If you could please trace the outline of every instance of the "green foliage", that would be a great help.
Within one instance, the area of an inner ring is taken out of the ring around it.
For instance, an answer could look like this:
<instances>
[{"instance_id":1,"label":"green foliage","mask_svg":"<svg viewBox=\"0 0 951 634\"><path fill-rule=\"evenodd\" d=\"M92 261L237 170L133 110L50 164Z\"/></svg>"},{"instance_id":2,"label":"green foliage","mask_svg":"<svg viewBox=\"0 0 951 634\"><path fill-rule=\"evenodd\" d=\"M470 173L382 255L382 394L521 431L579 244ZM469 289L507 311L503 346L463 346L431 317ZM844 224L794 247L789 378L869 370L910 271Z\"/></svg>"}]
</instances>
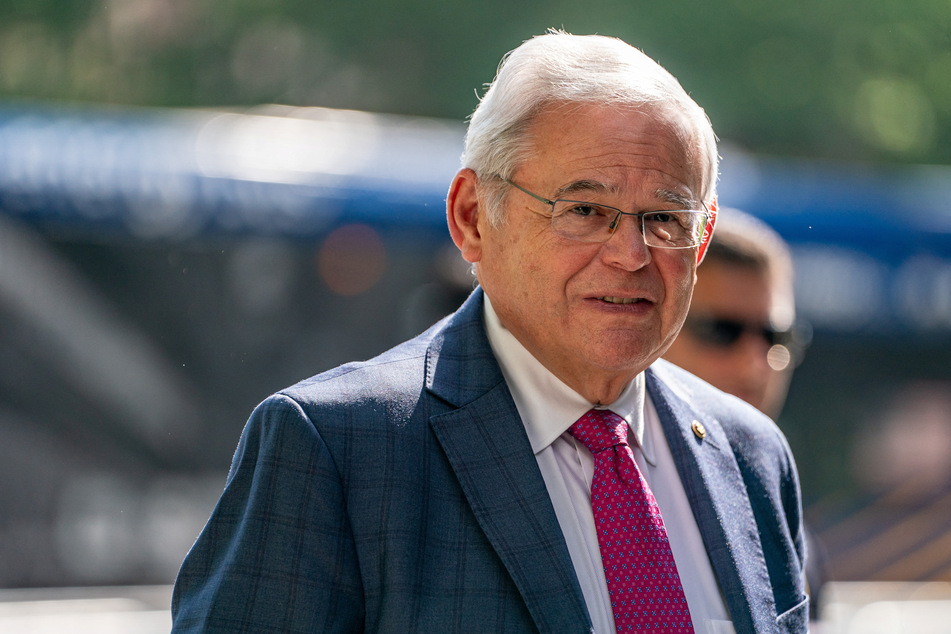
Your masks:
<instances>
[{"instance_id":1,"label":"green foliage","mask_svg":"<svg viewBox=\"0 0 951 634\"><path fill-rule=\"evenodd\" d=\"M594 0L590 2L485 0L477 4L426 0L355 0L346 4L322 0L128 0L105 2L34 0L0 7L0 98L29 98L185 107L230 107L272 102L463 118L471 111L504 52L549 27L619 36L639 47L670 69L709 113L720 136L755 151L856 160L951 163L951 105L951 4L932 0L831 0L790 3L725 0L719 2Z\"/></svg>"}]
</instances>

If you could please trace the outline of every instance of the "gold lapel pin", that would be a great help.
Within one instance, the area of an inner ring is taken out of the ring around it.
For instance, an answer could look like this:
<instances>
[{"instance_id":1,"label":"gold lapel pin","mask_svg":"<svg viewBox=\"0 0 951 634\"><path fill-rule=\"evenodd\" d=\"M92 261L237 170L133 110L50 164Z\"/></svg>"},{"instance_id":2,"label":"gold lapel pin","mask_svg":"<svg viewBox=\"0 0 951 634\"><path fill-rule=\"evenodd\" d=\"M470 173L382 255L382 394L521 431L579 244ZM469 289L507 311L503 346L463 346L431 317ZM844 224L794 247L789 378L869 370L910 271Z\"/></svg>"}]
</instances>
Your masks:
<instances>
[{"instance_id":1,"label":"gold lapel pin","mask_svg":"<svg viewBox=\"0 0 951 634\"><path fill-rule=\"evenodd\" d=\"M699 439L703 440L707 433L705 428L698 420L694 420L691 425L692 430L695 435Z\"/></svg>"}]
</instances>

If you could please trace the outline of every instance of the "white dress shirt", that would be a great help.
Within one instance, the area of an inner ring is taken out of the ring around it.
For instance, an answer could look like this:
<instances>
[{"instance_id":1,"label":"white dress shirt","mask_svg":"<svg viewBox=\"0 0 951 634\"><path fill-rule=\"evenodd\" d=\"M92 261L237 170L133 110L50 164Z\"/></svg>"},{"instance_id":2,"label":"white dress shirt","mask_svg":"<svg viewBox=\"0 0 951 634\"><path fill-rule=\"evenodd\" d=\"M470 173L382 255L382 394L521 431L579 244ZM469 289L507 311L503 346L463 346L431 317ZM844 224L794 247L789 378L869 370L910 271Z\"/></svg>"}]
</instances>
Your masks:
<instances>
[{"instance_id":1,"label":"white dress shirt","mask_svg":"<svg viewBox=\"0 0 951 634\"><path fill-rule=\"evenodd\" d=\"M486 295L485 300L485 320L488 338L519 412L548 490L573 563L596 634L615 633L614 619L600 554L590 498L594 462L591 452L567 433L567 429L593 406L549 371L503 326ZM629 423L629 441L637 463L660 508L695 629L696 634L725 634L734 632L727 610L655 409L646 393L645 378L642 372L625 389L617 400L607 407Z\"/></svg>"}]
</instances>

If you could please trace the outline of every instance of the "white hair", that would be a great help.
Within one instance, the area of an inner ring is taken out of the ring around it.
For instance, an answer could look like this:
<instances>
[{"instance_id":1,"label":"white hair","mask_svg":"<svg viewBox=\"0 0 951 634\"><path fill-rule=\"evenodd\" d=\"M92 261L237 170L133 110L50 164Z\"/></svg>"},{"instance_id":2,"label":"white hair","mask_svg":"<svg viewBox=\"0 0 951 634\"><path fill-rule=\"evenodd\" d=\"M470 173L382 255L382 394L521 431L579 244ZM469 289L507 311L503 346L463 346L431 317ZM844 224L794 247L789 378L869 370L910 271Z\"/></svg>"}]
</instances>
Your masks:
<instances>
[{"instance_id":1,"label":"white hair","mask_svg":"<svg viewBox=\"0 0 951 634\"><path fill-rule=\"evenodd\" d=\"M496 225L502 221L502 209L506 187L496 177L510 179L531 151L530 127L535 118L546 106L563 103L584 103L611 106L629 106L655 108L668 113L681 113L685 120L691 156L702 162L701 202L710 203L715 199L718 164L716 138L709 120L703 110L694 102L670 73L639 50L616 38L594 35L578 36L555 30L528 40L505 56L500 64L495 78L469 120L462 163L476 173L487 197L489 218Z\"/></svg>"}]
</instances>

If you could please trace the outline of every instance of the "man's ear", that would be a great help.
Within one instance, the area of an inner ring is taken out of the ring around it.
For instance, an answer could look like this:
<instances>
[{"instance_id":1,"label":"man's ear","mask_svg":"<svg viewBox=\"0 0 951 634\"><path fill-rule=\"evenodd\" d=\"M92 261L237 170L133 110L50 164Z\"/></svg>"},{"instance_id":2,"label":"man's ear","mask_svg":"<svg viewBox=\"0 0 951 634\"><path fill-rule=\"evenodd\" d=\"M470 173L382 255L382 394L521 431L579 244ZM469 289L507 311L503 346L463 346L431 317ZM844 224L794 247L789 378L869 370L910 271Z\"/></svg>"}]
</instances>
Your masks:
<instances>
[{"instance_id":1,"label":"man's ear","mask_svg":"<svg viewBox=\"0 0 951 634\"><path fill-rule=\"evenodd\" d=\"M709 220L705 228L698 251L698 257L697 264L701 263L705 255L708 246L712 238L718 213L717 202L715 198L708 208L711 215Z\"/></svg>"},{"instance_id":2,"label":"man's ear","mask_svg":"<svg viewBox=\"0 0 951 634\"><path fill-rule=\"evenodd\" d=\"M453 240L465 260L471 263L478 262L481 258L481 235L478 225L481 211L477 191L477 177L474 171L468 168L463 168L456 175L451 183L447 198L447 219L450 233Z\"/></svg>"}]
</instances>

